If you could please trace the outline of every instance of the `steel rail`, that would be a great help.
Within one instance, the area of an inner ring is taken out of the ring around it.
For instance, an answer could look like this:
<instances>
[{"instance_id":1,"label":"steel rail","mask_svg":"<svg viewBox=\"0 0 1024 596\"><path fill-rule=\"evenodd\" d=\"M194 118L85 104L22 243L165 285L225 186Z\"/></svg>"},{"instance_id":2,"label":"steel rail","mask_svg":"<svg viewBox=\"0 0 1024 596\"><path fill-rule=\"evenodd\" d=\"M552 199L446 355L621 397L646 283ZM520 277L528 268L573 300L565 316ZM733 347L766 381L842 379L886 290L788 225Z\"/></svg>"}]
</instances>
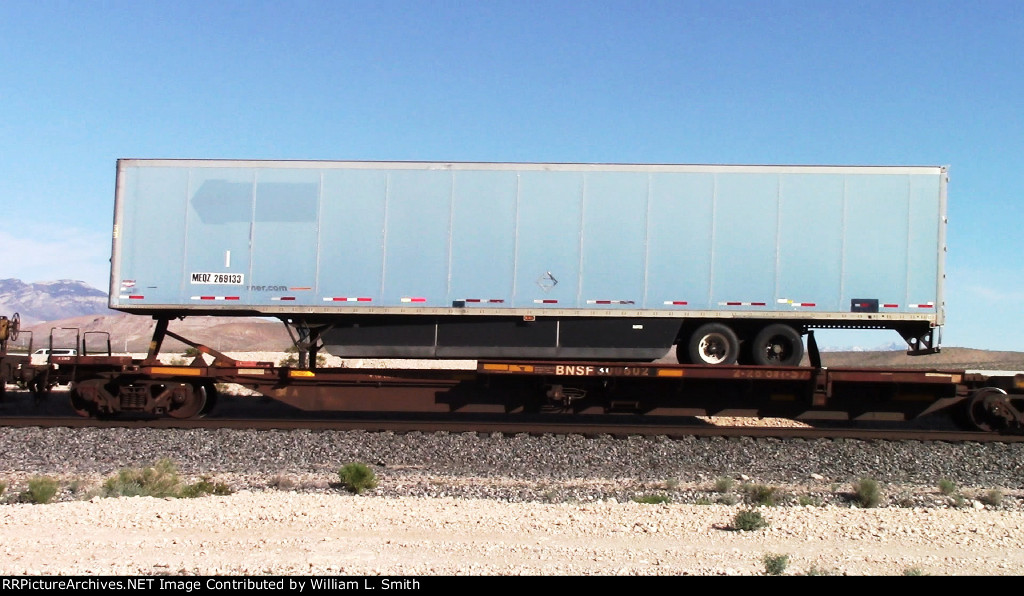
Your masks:
<instances>
[{"instance_id":1,"label":"steel rail","mask_svg":"<svg viewBox=\"0 0 1024 596\"><path fill-rule=\"evenodd\" d=\"M881 428L829 427L794 428L790 427L718 426L710 424L647 422L624 421L606 422L583 421L503 420L478 418L448 419L406 417L402 419L362 415L358 417L302 418L207 418L180 420L167 418L149 419L119 419L101 420L60 416L29 416L0 418L0 427L129 428L172 429L298 430L392 432L431 432L501 434L612 436L664 436L669 438L702 437L731 437L805 439L846 439L861 440L1015 443L1024 441L1024 436L962 431Z\"/></svg>"}]
</instances>

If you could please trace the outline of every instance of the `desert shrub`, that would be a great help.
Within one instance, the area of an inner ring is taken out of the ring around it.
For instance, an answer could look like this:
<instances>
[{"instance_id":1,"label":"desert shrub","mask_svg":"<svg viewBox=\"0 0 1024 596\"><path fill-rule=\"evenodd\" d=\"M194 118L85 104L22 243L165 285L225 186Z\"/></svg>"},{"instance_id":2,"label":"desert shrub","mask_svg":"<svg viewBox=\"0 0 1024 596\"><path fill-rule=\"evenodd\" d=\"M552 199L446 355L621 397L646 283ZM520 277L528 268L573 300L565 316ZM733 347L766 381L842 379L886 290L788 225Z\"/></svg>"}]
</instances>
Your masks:
<instances>
[{"instance_id":1,"label":"desert shrub","mask_svg":"<svg viewBox=\"0 0 1024 596\"><path fill-rule=\"evenodd\" d=\"M269 481L269 485L279 490L289 491L295 488L296 484L294 480L287 476L282 474L278 474Z\"/></svg>"},{"instance_id":2,"label":"desert shrub","mask_svg":"<svg viewBox=\"0 0 1024 596\"><path fill-rule=\"evenodd\" d=\"M766 554L763 559L766 574L773 576L783 575L788 565L789 560L789 556L784 554Z\"/></svg>"},{"instance_id":3,"label":"desert shrub","mask_svg":"<svg viewBox=\"0 0 1024 596\"><path fill-rule=\"evenodd\" d=\"M40 504L50 503L56 494L58 489L58 484L56 480L48 477L42 477L38 476L29 479L27 488L21 495L23 501L31 503Z\"/></svg>"},{"instance_id":4,"label":"desert shrub","mask_svg":"<svg viewBox=\"0 0 1024 596\"><path fill-rule=\"evenodd\" d=\"M719 477L715 482L714 487L714 491L720 493L726 493L732 490L734 485L734 482L732 478L724 477Z\"/></svg>"},{"instance_id":5,"label":"desert shrub","mask_svg":"<svg viewBox=\"0 0 1024 596\"><path fill-rule=\"evenodd\" d=\"M754 505L773 506L777 504L781 496L781 490L775 487L757 484L748 484L743 487L744 498L747 503Z\"/></svg>"},{"instance_id":6,"label":"desert shrub","mask_svg":"<svg viewBox=\"0 0 1024 596\"><path fill-rule=\"evenodd\" d=\"M881 502L881 491L878 482L870 478L862 478L853 484L855 500L858 505L864 508L874 508Z\"/></svg>"},{"instance_id":7,"label":"desert shrub","mask_svg":"<svg viewBox=\"0 0 1024 596\"><path fill-rule=\"evenodd\" d=\"M812 496L808 495L801 495L798 499L798 503L800 506L807 507L809 506L814 507L819 507L822 505L821 500L817 497Z\"/></svg>"},{"instance_id":8,"label":"desert shrub","mask_svg":"<svg viewBox=\"0 0 1024 596\"><path fill-rule=\"evenodd\" d=\"M102 487L98 486L87 480L80 478L75 478L67 484L67 488L72 494L75 499L80 500L89 500L95 497L103 496L103 491Z\"/></svg>"},{"instance_id":9,"label":"desert shrub","mask_svg":"<svg viewBox=\"0 0 1024 596\"><path fill-rule=\"evenodd\" d=\"M734 529L741 531L755 531L767 527L768 523L759 511L755 510L742 510L735 515L733 522Z\"/></svg>"},{"instance_id":10,"label":"desert shrub","mask_svg":"<svg viewBox=\"0 0 1024 596\"><path fill-rule=\"evenodd\" d=\"M110 497L127 496L175 497L179 494L181 483L174 462L169 459L162 459L153 466L146 468L122 469L114 476L107 479L103 485L104 493Z\"/></svg>"},{"instance_id":11,"label":"desert shrub","mask_svg":"<svg viewBox=\"0 0 1024 596\"><path fill-rule=\"evenodd\" d=\"M711 505L713 504L711 500L709 498L705 497L699 497L695 502L696 505Z\"/></svg>"},{"instance_id":12,"label":"desert shrub","mask_svg":"<svg viewBox=\"0 0 1024 596\"><path fill-rule=\"evenodd\" d=\"M177 471L176 465L172 460L164 458L158 461L152 467L123 469L103 483L102 492L107 497L132 496L146 496L160 498L191 498L209 495L230 495L233 491L226 484L212 482L208 477L192 484L183 484Z\"/></svg>"},{"instance_id":13,"label":"desert shrub","mask_svg":"<svg viewBox=\"0 0 1024 596\"><path fill-rule=\"evenodd\" d=\"M299 362L297 354L290 354L279 361L278 366L281 367L297 367ZM317 367L326 367L327 363L326 356L318 354L316 359Z\"/></svg>"},{"instance_id":14,"label":"desert shrub","mask_svg":"<svg viewBox=\"0 0 1024 596\"><path fill-rule=\"evenodd\" d=\"M339 471L339 478L341 483L347 490L356 494L360 494L366 490L371 490L377 487L378 482L374 472L370 467L362 463L350 463L342 467Z\"/></svg>"},{"instance_id":15,"label":"desert shrub","mask_svg":"<svg viewBox=\"0 0 1024 596\"><path fill-rule=\"evenodd\" d=\"M1001 505L1003 498L1003 494L1001 490L997 489L993 489L988 491L983 495L978 498L983 504L991 506L997 506Z\"/></svg>"},{"instance_id":16,"label":"desert shrub","mask_svg":"<svg viewBox=\"0 0 1024 596\"><path fill-rule=\"evenodd\" d=\"M917 567L908 567L910 568L905 568L902 575L905 576L922 576L926 575L923 570Z\"/></svg>"},{"instance_id":17,"label":"desert shrub","mask_svg":"<svg viewBox=\"0 0 1024 596\"><path fill-rule=\"evenodd\" d=\"M1 496L6 492L7 484L4 482L0 482L0 496Z\"/></svg>"},{"instance_id":18,"label":"desert shrub","mask_svg":"<svg viewBox=\"0 0 1024 596\"><path fill-rule=\"evenodd\" d=\"M718 501L720 504L727 505L734 505L738 502L738 498L732 494L724 494L719 496Z\"/></svg>"},{"instance_id":19,"label":"desert shrub","mask_svg":"<svg viewBox=\"0 0 1024 596\"><path fill-rule=\"evenodd\" d=\"M226 484L218 482L214 483L207 478L203 479L195 483L181 487L178 492L178 497L185 498L192 498L210 495L214 495L223 496L232 494L232 490Z\"/></svg>"},{"instance_id":20,"label":"desert shrub","mask_svg":"<svg viewBox=\"0 0 1024 596\"><path fill-rule=\"evenodd\" d=\"M947 496L954 494L956 492L957 488L956 484L951 480L945 478L941 478L938 483L938 488L940 493Z\"/></svg>"},{"instance_id":21,"label":"desert shrub","mask_svg":"<svg viewBox=\"0 0 1024 596\"><path fill-rule=\"evenodd\" d=\"M666 504L671 502L670 496L664 495L640 495L632 498L634 502L646 504Z\"/></svg>"},{"instance_id":22,"label":"desert shrub","mask_svg":"<svg viewBox=\"0 0 1024 596\"><path fill-rule=\"evenodd\" d=\"M804 574L807 576L830 576L835 575L835 572L828 570L819 568L815 565L811 565L813 566Z\"/></svg>"}]
</instances>

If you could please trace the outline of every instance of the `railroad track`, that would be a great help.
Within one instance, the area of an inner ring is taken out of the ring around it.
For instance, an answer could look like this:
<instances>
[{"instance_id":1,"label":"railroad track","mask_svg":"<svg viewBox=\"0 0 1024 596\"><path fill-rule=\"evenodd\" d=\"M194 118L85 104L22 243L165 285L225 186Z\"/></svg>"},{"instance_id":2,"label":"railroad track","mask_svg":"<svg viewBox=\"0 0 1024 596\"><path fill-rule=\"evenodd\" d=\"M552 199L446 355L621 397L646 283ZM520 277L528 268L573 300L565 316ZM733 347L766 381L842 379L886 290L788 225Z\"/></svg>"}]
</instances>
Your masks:
<instances>
[{"instance_id":1,"label":"railroad track","mask_svg":"<svg viewBox=\"0 0 1024 596\"><path fill-rule=\"evenodd\" d=\"M1015 443L1024 441L1024 436L956 430L952 427L922 428L912 423L888 422L820 422L813 426L783 426L754 423L755 418L727 420L746 420L742 425L711 423L705 419L683 416L651 416L643 418L627 414L610 415L545 413L534 414L457 413L453 414L398 412L305 412L263 397L223 396L215 411L209 417L188 419L162 418L150 419L126 416L107 419L84 418L75 414L70 405L66 390L61 389L38 401L27 391L9 391L0 404L0 427L139 428L293 430L361 430L371 432L424 432L581 435L586 436L663 436L674 438L697 436L802 439L909 440L925 441Z\"/></svg>"},{"instance_id":2,"label":"railroad track","mask_svg":"<svg viewBox=\"0 0 1024 596\"><path fill-rule=\"evenodd\" d=\"M1010 443L1024 442L1024 436L947 430L839 426L817 427L721 426L691 421L641 421L574 419L517 419L486 417L470 417L448 418L403 416L400 420L386 413L377 415L361 413L356 417L337 416L310 418L208 418L181 420L167 418L153 419L88 419L75 416L8 416L0 418L0 426L13 427L130 428L174 429L329 430L344 431L359 430L371 432L423 432L527 434L538 435L546 434L595 436L606 435L619 437L638 436L661 436L676 438L697 436L796 439L850 439L861 440L970 442L989 443L995 442Z\"/></svg>"}]
</instances>

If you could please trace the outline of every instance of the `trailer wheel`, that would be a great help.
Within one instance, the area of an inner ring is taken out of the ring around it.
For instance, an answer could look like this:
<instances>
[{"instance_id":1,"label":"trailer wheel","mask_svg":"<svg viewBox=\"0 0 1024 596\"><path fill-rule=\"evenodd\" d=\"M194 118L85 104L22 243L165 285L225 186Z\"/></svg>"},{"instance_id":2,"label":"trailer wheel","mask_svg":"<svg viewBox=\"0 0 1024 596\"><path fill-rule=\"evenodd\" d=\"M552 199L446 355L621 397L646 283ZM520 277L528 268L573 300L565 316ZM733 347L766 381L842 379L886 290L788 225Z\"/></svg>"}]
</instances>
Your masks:
<instances>
[{"instance_id":1,"label":"trailer wheel","mask_svg":"<svg viewBox=\"0 0 1024 596\"><path fill-rule=\"evenodd\" d=\"M783 324L772 324L765 327L755 336L752 347L752 355L753 363L757 365L792 366L799 366L805 351L800 333L791 326Z\"/></svg>"},{"instance_id":2,"label":"trailer wheel","mask_svg":"<svg viewBox=\"0 0 1024 596\"><path fill-rule=\"evenodd\" d=\"M204 383L202 386L206 394L206 402L197 417L204 417L212 411L217 402L219 397L219 393L213 383Z\"/></svg>"},{"instance_id":3,"label":"trailer wheel","mask_svg":"<svg viewBox=\"0 0 1024 596\"><path fill-rule=\"evenodd\" d=\"M709 323L699 327L690 337L688 344L688 352L690 360L694 364L717 365L728 365L736 363L738 356L740 343L737 335L729 326L719 323Z\"/></svg>"}]
</instances>

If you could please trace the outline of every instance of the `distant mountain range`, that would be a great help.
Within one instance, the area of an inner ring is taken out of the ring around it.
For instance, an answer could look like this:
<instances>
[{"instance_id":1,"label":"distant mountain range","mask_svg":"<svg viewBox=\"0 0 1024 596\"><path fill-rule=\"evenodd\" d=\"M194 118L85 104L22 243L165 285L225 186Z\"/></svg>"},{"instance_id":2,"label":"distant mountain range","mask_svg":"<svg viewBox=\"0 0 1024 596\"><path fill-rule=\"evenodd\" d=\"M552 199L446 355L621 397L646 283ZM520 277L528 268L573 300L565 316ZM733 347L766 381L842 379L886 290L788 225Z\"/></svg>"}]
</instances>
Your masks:
<instances>
[{"instance_id":1,"label":"distant mountain range","mask_svg":"<svg viewBox=\"0 0 1024 596\"><path fill-rule=\"evenodd\" d=\"M11 317L16 311L20 315L23 326L46 321L51 321L87 315L112 313L107 307L108 297L107 292L96 289L81 281L63 280L29 283L25 283L18 279L9 278L0 280L0 315Z\"/></svg>"},{"instance_id":2,"label":"distant mountain range","mask_svg":"<svg viewBox=\"0 0 1024 596\"><path fill-rule=\"evenodd\" d=\"M108 309L108 294L81 281L67 280L27 283L17 279L2 279L0 283L0 314L9 318L18 313L21 319L21 330L32 332L19 339L20 349L25 349L31 336L33 348L46 347L52 331L55 347L72 347L76 342L75 333L96 332L109 333L113 351L146 352L156 322L148 316L131 315ZM194 317L170 322L170 329L193 340L220 350L284 351L291 344L284 326L273 321L249 317ZM172 351L185 348L183 344L168 337L164 348ZM92 335L89 344L100 336Z\"/></svg>"}]
</instances>

